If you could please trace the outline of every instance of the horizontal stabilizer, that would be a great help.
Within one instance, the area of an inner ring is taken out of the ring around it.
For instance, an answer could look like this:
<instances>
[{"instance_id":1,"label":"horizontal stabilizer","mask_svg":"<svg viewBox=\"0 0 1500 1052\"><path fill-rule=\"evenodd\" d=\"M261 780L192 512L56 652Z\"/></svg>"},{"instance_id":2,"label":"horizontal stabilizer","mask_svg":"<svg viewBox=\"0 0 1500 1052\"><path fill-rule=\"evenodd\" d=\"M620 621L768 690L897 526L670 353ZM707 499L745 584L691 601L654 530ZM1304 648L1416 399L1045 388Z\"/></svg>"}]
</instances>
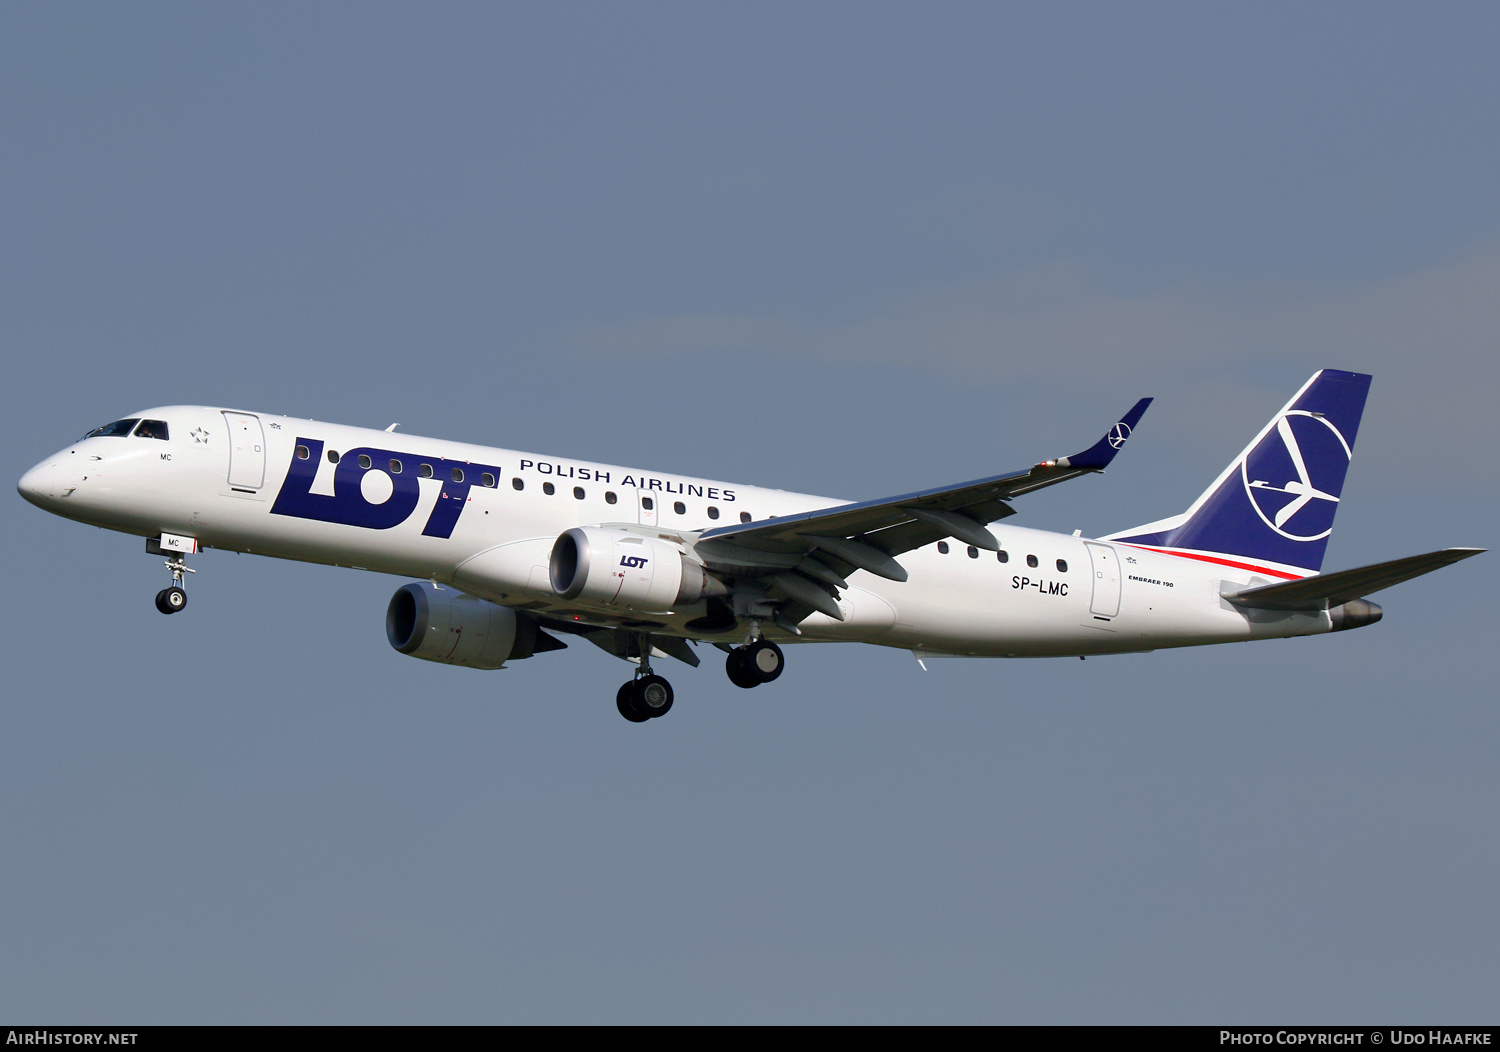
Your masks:
<instances>
[{"instance_id":1,"label":"horizontal stabilizer","mask_svg":"<svg viewBox=\"0 0 1500 1052\"><path fill-rule=\"evenodd\" d=\"M1451 548L1378 564L1228 593L1223 596L1236 605L1259 609L1282 610L1302 610L1331 608L1428 573L1486 551L1478 548Z\"/></svg>"}]
</instances>

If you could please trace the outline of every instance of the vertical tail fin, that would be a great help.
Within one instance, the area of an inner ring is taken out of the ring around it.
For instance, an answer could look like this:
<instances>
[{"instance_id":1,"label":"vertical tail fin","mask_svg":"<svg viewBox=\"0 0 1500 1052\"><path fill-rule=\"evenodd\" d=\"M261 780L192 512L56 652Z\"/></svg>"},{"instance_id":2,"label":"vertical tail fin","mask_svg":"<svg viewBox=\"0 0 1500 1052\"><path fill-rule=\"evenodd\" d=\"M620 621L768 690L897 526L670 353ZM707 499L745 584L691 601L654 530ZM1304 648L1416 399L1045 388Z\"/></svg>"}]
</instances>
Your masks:
<instances>
[{"instance_id":1,"label":"vertical tail fin","mask_svg":"<svg viewBox=\"0 0 1500 1052\"><path fill-rule=\"evenodd\" d=\"M1310 576L1320 570L1371 381L1370 375L1324 369L1311 378L1184 514L1104 538L1247 568L1284 578Z\"/></svg>"}]
</instances>

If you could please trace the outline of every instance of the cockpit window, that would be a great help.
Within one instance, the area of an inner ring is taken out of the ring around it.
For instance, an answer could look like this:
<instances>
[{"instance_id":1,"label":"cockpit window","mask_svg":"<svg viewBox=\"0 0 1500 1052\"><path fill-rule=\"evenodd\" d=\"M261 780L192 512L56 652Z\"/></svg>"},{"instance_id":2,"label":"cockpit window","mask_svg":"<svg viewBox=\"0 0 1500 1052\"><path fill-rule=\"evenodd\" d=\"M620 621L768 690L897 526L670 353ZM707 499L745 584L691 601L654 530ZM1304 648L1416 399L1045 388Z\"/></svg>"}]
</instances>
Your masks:
<instances>
[{"instance_id":1,"label":"cockpit window","mask_svg":"<svg viewBox=\"0 0 1500 1052\"><path fill-rule=\"evenodd\" d=\"M103 437L121 437L128 436L141 418L130 418L121 420L96 428L85 434L82 438Z\"/></svg>"},{"instance_id":2,"label":"cockpit window","mask_svg":"<svg viewBox=\"0 0 1500 1052\"><path fill-rule=\"evenodd\" d=\"M169 440L168 424L164 421L144 419L134 433L136 437L152 438L162 440Z\"/></svg>"}]
</instances>

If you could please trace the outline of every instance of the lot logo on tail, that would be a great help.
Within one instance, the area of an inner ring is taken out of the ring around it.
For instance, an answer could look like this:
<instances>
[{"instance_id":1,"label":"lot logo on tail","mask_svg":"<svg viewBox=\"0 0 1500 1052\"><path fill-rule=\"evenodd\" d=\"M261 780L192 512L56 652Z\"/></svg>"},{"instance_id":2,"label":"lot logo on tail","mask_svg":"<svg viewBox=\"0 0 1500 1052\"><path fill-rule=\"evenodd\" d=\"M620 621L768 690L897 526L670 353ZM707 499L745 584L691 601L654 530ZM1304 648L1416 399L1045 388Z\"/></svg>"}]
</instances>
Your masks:
<instances>
[{"instance_id":1,"label":"lot logo on tail","mask_svg":"<svg viewBox=\"0 0 1500 1052\"><path fill-rule=\"evenodd\" d=\"M1251 504L1264 524L1286 539L1303 543L1329 537L1344 476L1353 451L1337 427L1321 413L1290 409L1277 420L1274 430L1240 463L1241 480Z\"/></svg>"},{"instance_id":2,"label":"lot logo on tail","mask_svg":"<svg viewBox=\"0 0 1500 1052\"><path fill-rule=\"evenodd\" d=\"M1348 470L1370 384L1369 374L1322 369L1258 432L1250 444L1185 513L1107 538L1282 576L1315 573L1320 568Z\"/></svg>"}]
</instances>

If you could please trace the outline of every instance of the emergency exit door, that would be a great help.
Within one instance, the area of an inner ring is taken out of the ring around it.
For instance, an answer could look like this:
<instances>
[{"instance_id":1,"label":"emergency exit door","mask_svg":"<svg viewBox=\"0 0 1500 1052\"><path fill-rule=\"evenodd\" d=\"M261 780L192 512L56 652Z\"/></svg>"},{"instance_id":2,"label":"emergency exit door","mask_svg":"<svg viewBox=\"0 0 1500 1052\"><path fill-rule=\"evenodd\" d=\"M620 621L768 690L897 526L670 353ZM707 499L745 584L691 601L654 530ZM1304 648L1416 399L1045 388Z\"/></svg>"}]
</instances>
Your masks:
<instances>
[{"instance_id":1,"label":"emergency exit door","mask_svg":"<svg viewBox=\"0 0 1500 1052\"><path fill-rule=\"evenodd\" d=\"M637 491L638 507L638 521L641 525L656 526L658 522L658 499L656 494L641 489Z\"/></svg>"}]
</instances>

